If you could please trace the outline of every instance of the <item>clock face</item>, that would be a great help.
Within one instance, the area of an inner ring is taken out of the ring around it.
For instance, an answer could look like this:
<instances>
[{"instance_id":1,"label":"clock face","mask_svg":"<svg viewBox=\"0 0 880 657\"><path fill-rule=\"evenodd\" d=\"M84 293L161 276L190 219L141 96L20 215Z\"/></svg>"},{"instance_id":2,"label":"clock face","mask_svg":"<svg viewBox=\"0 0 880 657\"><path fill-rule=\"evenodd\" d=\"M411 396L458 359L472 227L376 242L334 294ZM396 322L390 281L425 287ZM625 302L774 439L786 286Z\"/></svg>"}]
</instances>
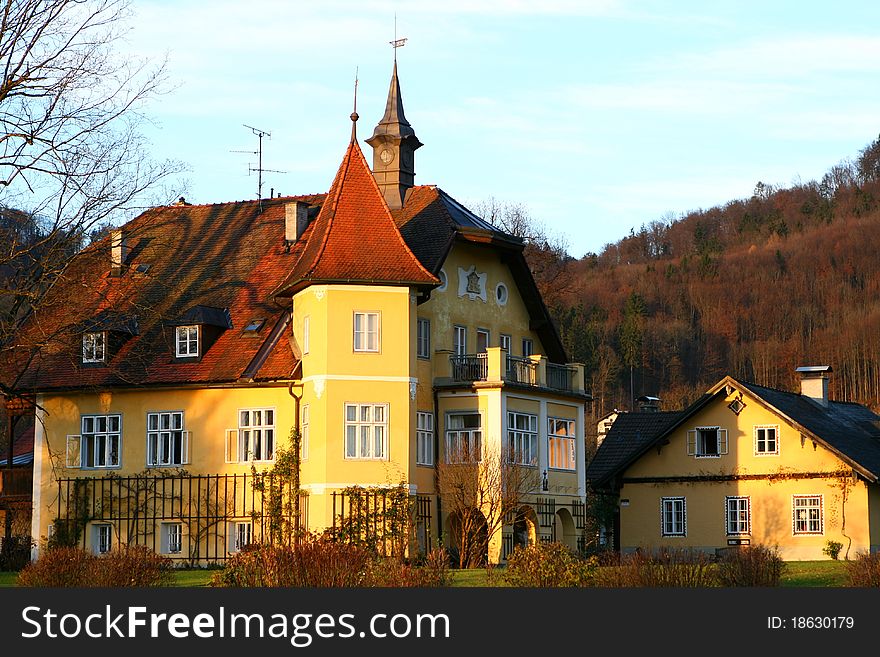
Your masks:
<instances>
[{"instance_id":1,"label":"clock face","mask_svg":"<svg viewBox=\"0 0 880 657\"><path fill-rule=\"evenodd\" d=\"M379 156L381 161L385 164L390 163L394 158L394 154L391 150L386 148L380 152Z\"/></svg>"}]
</instances>

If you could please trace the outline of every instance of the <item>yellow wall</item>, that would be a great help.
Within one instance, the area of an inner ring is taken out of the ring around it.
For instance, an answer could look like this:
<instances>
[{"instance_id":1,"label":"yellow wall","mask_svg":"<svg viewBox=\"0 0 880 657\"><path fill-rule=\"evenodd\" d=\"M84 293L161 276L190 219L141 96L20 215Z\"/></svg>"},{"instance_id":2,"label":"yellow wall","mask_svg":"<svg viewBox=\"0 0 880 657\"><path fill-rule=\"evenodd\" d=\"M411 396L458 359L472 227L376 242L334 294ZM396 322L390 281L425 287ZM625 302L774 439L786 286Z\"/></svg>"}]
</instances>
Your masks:
<instances>
[{"instance_id":1,"label":"yellow wall","mask_svg":"<svg viewBox=\"0 0 880 657\"><path fill-rule=\"evenodd\" d=\"M826 448L807 439L802 442L800 432L748 394L744 397L746 408L737 417L727 406L737 393L726 397L722 393L670 435L668 444L648 452L624 472L624 479L719 476L743 478L729 481L661 481L625 483L620 491L621 548L628 551L636 547L665 545L709 549L726 547L728 538L725 523L725 496L746 496L750 497L752 532L749 541L778 547L785 559L821 559L826 540L838 540L846 546L852 540L850 554L870 547L868 503L868 486L862 481L853 479L850 468ZM794 535L792 523L792 495L823 495L824 532L820 535ZM728 431L729 453L718 457L696 458L687 454L687 431L701 426L717 426ZM686 497L687 533L685 537L661 537L661 497ZM754 428L761 425L777 426L778 430L779 455L755 455Z\"/></svg>"}]
</instances>

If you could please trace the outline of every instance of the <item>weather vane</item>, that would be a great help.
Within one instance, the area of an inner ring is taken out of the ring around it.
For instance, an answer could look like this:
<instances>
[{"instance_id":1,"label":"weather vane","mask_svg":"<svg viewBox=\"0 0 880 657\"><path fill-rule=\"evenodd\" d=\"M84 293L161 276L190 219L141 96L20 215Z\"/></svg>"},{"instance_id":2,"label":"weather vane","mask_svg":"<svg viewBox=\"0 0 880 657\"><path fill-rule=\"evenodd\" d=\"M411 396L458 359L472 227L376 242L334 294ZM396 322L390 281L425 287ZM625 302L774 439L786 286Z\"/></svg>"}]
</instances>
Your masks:
<instances>
[{"instance_id":1,"label":"weather vane","mask_svg":"<svg viewBox=\"0 0 880 657\"><path fill-rule=\"evenodd\" d=\"M398 48L402 47L406 44L407 38L397 38L397 18L395 12L394 21L394 40L388 43L393 46L394 52L395 62L396 60L396 52Z\"/></svg>"}]
</instances>

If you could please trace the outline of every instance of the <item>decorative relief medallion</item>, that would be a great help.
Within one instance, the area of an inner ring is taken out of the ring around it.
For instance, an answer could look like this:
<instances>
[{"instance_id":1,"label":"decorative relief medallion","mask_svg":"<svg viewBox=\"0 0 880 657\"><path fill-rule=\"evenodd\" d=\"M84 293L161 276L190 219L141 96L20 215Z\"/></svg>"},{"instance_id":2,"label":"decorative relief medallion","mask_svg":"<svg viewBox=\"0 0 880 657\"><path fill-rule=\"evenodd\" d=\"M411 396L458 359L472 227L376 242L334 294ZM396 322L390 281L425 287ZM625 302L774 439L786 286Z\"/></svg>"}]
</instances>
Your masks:
<instances>
[{"instance_id":1,"label":"decorative relief medallion","mask_svg":"<svg viewBox=\"0 0 880 657\"><path fill-rule=\"evenodd\" d=\"M325 387L325 380L322 378L315 378L313 381L313 386L316 398L320 399L322 397Z\"/></svg>"},{"instance_id":2,"label":"decorative relief medallion","mask_svg":"<svg viewBox=\"0 0 880 657\"><path fill-rule=\"evenodd\" d=\"M411 401L415 401L417 394L417 385L418 385L416 381L410 381L410 393Z\"/></svg>"},{"instance_id":3,"label":"decorative relief medallion","mask_svg":"<svg viewBox=\"0 0 880 657\"><path fill-rule=\"evenodd\" d=\"M474 300L479 297L483 302L487 301L486 287L488 275L484 273L477 272L474 264L467 271L459 266L458 271L459 276L458 297L468 296L469 300Z\"/></svg>"},{"instance_id":4,"label":"decorative relief medallion","mask_svg":"<svg viewBox=\"0 0 880 657\"><path fill-rule=\"evenodd\" d=\"M319 301L323 299L325 295L325 289L322 287L316 287L315 289L314 287L314 292L315 298Z\"/></svg>"}]
</instances>

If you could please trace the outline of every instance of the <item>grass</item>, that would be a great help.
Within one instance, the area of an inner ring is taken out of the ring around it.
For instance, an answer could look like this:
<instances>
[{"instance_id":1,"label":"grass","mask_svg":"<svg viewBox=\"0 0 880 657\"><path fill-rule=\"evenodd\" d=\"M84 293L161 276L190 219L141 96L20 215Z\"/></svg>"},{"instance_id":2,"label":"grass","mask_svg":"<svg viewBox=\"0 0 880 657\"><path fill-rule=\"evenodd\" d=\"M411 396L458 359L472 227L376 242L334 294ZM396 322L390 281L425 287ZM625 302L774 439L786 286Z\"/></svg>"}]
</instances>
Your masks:
<instances>
[{"instance_id":1,"label":"grass","mask_svg":"<svg viewBox=\"0 0 880 657\"><path fill-rule=\"evenodd\" d=\"M847 579L844 561L825 560L815 561L787 562L781 581L781 587L847 587ZM452 570L452 587L495 587L506 586L503 576L503 570L472 569ZM174 587L207 587L215 570L194 569L174 571ZM0 572L0 588L16 586L17 573L12 572Z\"/></svg>"}]
</instances>

